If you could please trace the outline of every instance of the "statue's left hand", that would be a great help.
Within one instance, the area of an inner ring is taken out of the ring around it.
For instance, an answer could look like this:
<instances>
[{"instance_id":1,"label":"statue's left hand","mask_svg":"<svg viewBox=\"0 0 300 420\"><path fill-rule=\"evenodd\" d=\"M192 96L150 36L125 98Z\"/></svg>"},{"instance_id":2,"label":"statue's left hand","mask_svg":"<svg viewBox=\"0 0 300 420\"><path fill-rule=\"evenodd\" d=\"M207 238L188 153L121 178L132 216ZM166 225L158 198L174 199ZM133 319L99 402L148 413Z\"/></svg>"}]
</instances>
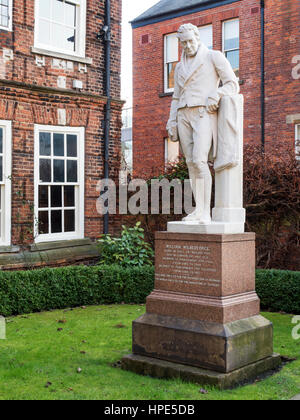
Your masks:
<instances>
[{"instance_id":1,"label":"statue's left hand","mask_svg":"<svg viewBox=\"0 0 300 420\"><path fill-rule=\"evenodd\" d=\"M209 113L213 113L217 111L219 107L219 103L214 99L212 98L208 98L207 105L207 110Z\"/></svg>"}]
</instances>

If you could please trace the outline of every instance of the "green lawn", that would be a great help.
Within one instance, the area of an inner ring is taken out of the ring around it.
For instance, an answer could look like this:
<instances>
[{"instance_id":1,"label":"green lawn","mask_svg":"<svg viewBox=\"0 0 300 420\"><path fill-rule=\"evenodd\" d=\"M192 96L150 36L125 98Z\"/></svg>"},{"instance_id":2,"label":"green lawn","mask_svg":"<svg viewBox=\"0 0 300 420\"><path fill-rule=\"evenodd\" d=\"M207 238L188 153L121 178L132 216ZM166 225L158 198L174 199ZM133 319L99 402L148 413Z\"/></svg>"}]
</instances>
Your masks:
<instances>
[{"instance_id":1,"label":"green lawn","mask_svg":"<svg viewBox=\"0 0 300 420\"><path fill-rule=\"evenodd\" d=\"M289 399L300 392L300 341L293 340L291 334L293 326L291 322L292 316L268 313L264 315L274 323L275 335L275 351L290 357L297 358L296 361L285 366L282 371L267 379L235 390L223 391L207 388L208 394L201 394L199 385L183 383L178 380L168 381L142 377L111 366L124 355L130 353L131 345L131 322L144 312L145 306L129 305L79 308L69 311L57 311L16 317L7 320L7 340L0 341L0 399L83 399L168 400L214 399L218 400L261 399Z\"/></svg>"}]
</instances>

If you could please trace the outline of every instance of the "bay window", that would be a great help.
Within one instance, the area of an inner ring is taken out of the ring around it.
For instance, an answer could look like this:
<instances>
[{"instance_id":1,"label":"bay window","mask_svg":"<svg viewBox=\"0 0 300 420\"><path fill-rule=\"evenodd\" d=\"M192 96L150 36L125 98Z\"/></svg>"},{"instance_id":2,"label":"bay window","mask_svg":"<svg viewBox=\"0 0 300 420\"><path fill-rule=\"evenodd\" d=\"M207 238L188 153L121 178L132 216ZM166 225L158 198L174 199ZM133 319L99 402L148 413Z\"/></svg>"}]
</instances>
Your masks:
<instances>
[{"instance_id":1,"label":"bay window","mask_svg":"<svg viewBox=\"0 0 300 420\"><path fill-rule=\"evenodd\" d=\"M35 5L35 47L81 57L85 57L86 11L86 0L36 0Z\"/></svg>"},{"instance_id":2,"label":"bay window","mask_svg":"<svg viewBox=\"0 0 300 420\"><path fill-rule=\"evenodd\" d=\"M11 139L11 121L0 121L0 245L5 246L10 245L11 225L11 156L12 152Z\"/></svg>"},{"instance_id":3,"label":"bay window","mask_svg":"<svg viewBox=\"0 0 300 420\"><path fill-rule=\"evenodd\" d=\"M84 128L74 128L43 126L35 126L35 242L51 241L73 239L80 239L84 237Z\"/></svg>"}]
</instances>

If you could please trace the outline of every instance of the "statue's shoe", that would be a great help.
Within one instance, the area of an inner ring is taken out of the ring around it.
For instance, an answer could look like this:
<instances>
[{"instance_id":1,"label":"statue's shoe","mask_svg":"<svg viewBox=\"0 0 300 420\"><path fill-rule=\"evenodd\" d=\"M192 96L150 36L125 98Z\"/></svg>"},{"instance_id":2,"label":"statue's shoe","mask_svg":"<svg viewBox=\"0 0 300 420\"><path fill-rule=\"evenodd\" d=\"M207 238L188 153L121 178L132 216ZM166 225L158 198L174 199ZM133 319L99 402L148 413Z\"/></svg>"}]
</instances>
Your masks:
<instances>
[{"instance_id":1,"label":"statue's shoe","mask_svg":"<svg viewBox=\"0 0 300 420\"><path fill-rule=\"evenodd\" d=\"M198 221L199 224L207 225L212 223L212 219L210 218L202 218L199 220Z\"/></svg>"},{"instance_id":2,"label":"statue's shoe","mask_svg":"<svg viewBox=\"0 0 300 420\"><path fill-rule=\"evenodd\" d=\"M211 221L211 217L208 216L208 217L201 216L199 213L195 212L194 212L181 220L184 222L196 222L200 224L211 224L212 220Z\"/></svg>"},{"instance_id":3,"label":"statue's shoe","mask_svg":"<svg viewBox=\"0 0 300 420\"><path fill-rule=\"evenodd\" d=\"M199 221L201 219L201 215L195 211L181 220L184 222L186 222Z\"/></svg>"}]
</instances>

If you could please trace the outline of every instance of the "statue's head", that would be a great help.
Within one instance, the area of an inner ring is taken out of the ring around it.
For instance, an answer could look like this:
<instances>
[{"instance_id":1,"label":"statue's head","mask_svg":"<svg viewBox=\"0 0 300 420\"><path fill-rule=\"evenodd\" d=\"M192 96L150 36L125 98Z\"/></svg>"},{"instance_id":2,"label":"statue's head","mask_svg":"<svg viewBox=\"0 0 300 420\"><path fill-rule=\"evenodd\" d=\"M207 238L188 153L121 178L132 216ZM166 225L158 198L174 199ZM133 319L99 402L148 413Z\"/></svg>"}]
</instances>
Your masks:
<instances>
[{"instance_id":1,"label":"statue's head","mask_svg":"<svg viewBox=\"0 0 300 420\"><path fill-rule=\"evenodd\" d=\"M181 25L178 31L177 35L186 54L188 56L192 57L196 55L201 44L201 42L198 28L194 25L189 23L190 24L187 24Z\"/></svg>"}]
</instances>

